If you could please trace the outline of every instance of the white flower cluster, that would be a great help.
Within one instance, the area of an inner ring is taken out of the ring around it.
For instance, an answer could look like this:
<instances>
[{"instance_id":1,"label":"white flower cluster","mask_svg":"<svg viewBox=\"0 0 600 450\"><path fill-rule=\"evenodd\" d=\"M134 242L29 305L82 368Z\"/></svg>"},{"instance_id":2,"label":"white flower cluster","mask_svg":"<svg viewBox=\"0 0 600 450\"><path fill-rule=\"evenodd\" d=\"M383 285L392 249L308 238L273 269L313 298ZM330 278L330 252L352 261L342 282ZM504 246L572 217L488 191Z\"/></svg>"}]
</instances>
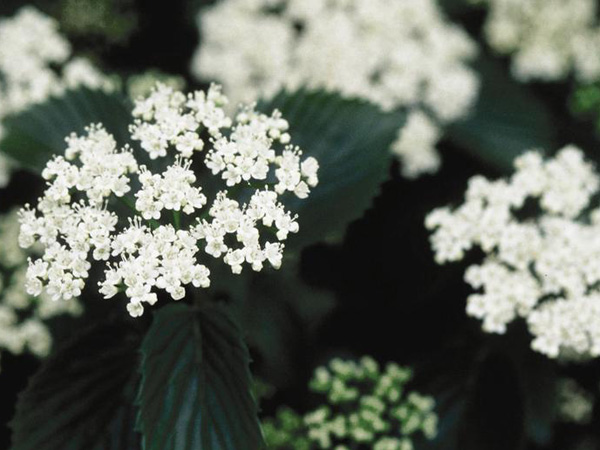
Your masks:
<instances>
[{"instance_id":1,"label":"white flower cluster","mask_svg":"<svg viewBox=\"0 0 600 450\"><path fill-rule=\"evenodd\" d=\"M384 0L225 0L202 12L199 18L203 39L192 65L192 70L199 78L220 80L236 101L253 101L262 96L270 96L283 87L294 89L303 86L339 91L344 95L367 99L387 110L403 107L414 107L416 112L392 149L403 163L403 174L408 177L436 171L439 165L439 157L435 148L439 133L439 126L458 119L467 114L477 94L478 80L475 74L466 64L476 53L475 45L461 29L447 22L434 0L407 0L392 2Z\"/></svg>"},{"instance_id":2,"label":"white flower cluster","mask_svg":"<svg viewBox=\"0 0 600 450\"><path fill-rule=\"evenodd\" d=\"M191 284L195 287L208 287L210 283L208 269L203 265L197 263L196 256L199 250L196 239L189 230L177 230L171 225L161 225L153 230L142 224L139 219L131 222L130 226L114 237L111 255L121 257L122 261L105 270L106 278L101 284L101 292L108 299L118 293L121 283L126 287L125 292L130 299L127 309L132 316L137 317L143 313L143 303L154 304L158 301L157 293L151 290L157 288L166 290L175 301L185 297L184 285Z\"/></svg>"},{"instance_id":3,"label":"white flower cluster","mask_svg":"<svg viewBox=\"0 0 600 450\"><path fill-rule=\"evenodd\" d=\"M81 86L109 90L113 88L113 83L96 69L89 61L81 58L71 59L71 48L67 40L58 32L58 22L30 6L25 6L14 17L0 19L0 138L2 134L2 120L8 115L22 111L32 104L43 102L51 96L60 94L66 89ZM0 162L0 186L7 185L9 178L9 166L3 158Z\"/></svg>"},{"instance_id":4,"label":"white flower cluster","mask_svg":"<svg viewBox=\"0 0 600 450\"><path fill-rule=\"evenodd\" d=\"M81 306L75 299L68 301L53 302L46 295L36 299L29 296L25 291L27 257L24 251L18 246L19 225L17 212L15 211L0 217L0 349L9 351L14 354L20 354L27 350L37 356L42 357L48 354L53 340L45 323L47 319L63 314L77 315L81 313Z\"/></svg>"},{"instance_id":5,"label":"white flower cluster","mask_svg":"<svg viewBox=\"0 0 600 450\"><path fill-rule=\"evenodd\" d=\"M69 136L65 156L55 156L42 172L49 185L35 209L27 205L21 212L20 244L26 248L39 241L45 248L42 258L30 262L27 283L28 292L33 296L45 292L56 300L80 296L91 267L90 259L106 262L105 279L100 284L100 292L108 299L123 290L130 301L127 308L132 316L142 315L145 303L153 305L158 299L156 289L165 290L175 301L185 297L185 286L209 287L209 269L197 261L201 250L215 258L222 258L234 273L241 273L244 263L259 272L267 261L274 269L281 266L285 239L299 229L297 221L278 199L280 195L289 191L301 198L308 196L309 188L317 184L318 163L312 156L301 160L301 150L288 146L287 123L276 110L270 117L245 107L233 121L221 107L228 102L216 85L207 92L197 92L187 96L160 83L148 98L138 100L134 109L135 122L131 127L132 138L139 141L144 151L140 157L146 156L153 160L175 152L174 162L157 174L141 163L128 146L118 150L116 140L100 125L91 125L84 136ZM205 133L209 134L211 147L205 154L204 163L215 174L221 174L230 190L218 191L211 203L200 186L196 186L197 177L191 168L194 155L206 146L200 136ZM130 208L132 213L128 221L107 209L114 197ZM242 204L235 199L233 189L250 189L249 200ZM131 193L133 179L138 190Z\"/></svg>"},{"instance_id":6,"label":"white flower cluster","mask_svg":"<svg viewBox=\"0 0 600 450\"><path fill-rule=\"evenodd\" d=\"M588 82L593 81L600 77L600 56L597 50L600 45L600 29L597 18L597 0L471 0L489 4L489 13L485 26L485 33L491 47L501 54L512 54L512 69L516 78L523 81L534 79L553 81L565 79L572 71L581 81Z\"/></svg>"},{"instance_id":7,"label":"white flower cluster","mask_svg":"<svg viewBox=\"0 0 600 450\"><path fill-rule=\"evenodd\" d=\"M209 130L212 135L219 135L220 128L231 128L232 120L227 116L222 106L227 104L227 100L221 92L220 88L212 86L208 93L198 91L186 97L183 93L177 91L165 84L159 83L148 97L137 100L133 115L137 119L130 129L133 139L140 141L142 148L148 152L151 159L166 156L168 147L174 147L183 157L188 158L192 157L194 152L204 150L204 143L197 132L201 125Z\"/></svg>"},{"instance_id":8,"label":"white flower cluster","mask_svg":"<svg viewBox=\"0 0 600 450\"><path fill-rule=\"evenodd\" d=\"M564 378L559 380L557 388L558 394L558 414L561 421L570 423L581 424L586 424L591 421L594 407L594 398L593 394L589 392L579 385L574 379L568 378Z\"/></svg>"},{"instance_id":9,"label":"white flower cluster","mask_svg":"<svg viewBox=\"0 0 600 450\"><path fill-rule=\"evenodd\" d=\"M545 162L539 153L529 152L515 160L516 171L509 180L490 181L480 176L470 179L465 202L454 210L446 207L435 210L426 219L426 227L433 231L431 242L438 263L461 260L471 248L478 247L487 254L483 264L471 266L466 272L465 279L474 288L481 291L468 297L467 314L483 320L483 330L494 333L504 333L508 323L519 317L525 317L534 338L532 348L550 357L595 357L600 355L600 242L600 209L591 210L591 203L600 186L600 179L593 165L585 161L581 150L569 145Z\"/></svg>"},{"instance_id":10,"label":"white flower cluster","mask_svg":"<svg viewBox=\"0 0 600 450\"><path fill-rule=\"evenodd\" d=\"M137 199L135 206L145 220L160 219L162 210L182 211L188 215L203 207L207 200L200 188L192 186L196 181L196 177L190 167L191 161L184 162L179 158L175 164L168 167L163 174L152 174L145 166L141 166L139 179L142 187L135 195Z\"/></svg>"},{"instance_id":11,"label":"white flower cluster","mask_svg":"<svg viewBox=\"0 0 600 450\"><path fill-rule=\"evenodd\" d=\"M310 385L311 390L325 397L323 405L301 417L289 409L282 409L275 420L264 421L263 428L269 447L277 450L298 449L305 450L333 448L343 450L365 446L376 450L413 450L413 437L420 433L430 440L437 434L437 416L433 411L435 404L433 399L414 392L406 392L406 385L413 375L410 370L391 363L382 370L373 358L365 357L358 362L333 359L327 367L321 367L316 370Z\"/></svg>"}]
</instances>

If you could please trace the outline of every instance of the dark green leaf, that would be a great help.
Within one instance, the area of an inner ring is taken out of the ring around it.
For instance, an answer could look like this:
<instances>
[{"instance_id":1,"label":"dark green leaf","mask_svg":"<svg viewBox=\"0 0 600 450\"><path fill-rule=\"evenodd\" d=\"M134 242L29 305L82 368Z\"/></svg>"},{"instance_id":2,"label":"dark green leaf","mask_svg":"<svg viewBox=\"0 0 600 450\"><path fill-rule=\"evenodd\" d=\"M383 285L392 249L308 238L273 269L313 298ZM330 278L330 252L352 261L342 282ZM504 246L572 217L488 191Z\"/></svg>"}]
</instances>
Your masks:
<instances>
[{"instance_id":1,"label":"dark green leaf","mask_svg":"<svg viewBox=\"0 0 600 450\"><path fill-rule=\"evenodd\" d=\"M437 434L434 439L421 442L418 448L422 450L459 450L458 441L460 429L460 422L465 412L465 401L462 397L456 396L447 396L436 398L436 408L435 410L438 415L439 422Z\"/></svg>"},{"instance_id":2,"label":"dark green leaf","mask_svg":"<svg viewBox=\"0 0 600 450\"><path fill-rule=\"evenodd\" d=\"M405 120L405 112L384 113L378 107L361 100L341 98L338 94L319 91L311 92L302 90L295 93L281 92L273 100L260 103L259 109L267 113L278 108L290 125L292 143L301 147L305 156L314 156L320 163L319 184L312 192L308 199L289 198L285 203L299 216L300 232L289 239L289 245L299 247L330 239L339 239L350 222L361 217L379 191L380 184L386 180L391 162L390 148Z\"/></svg>"},{"instance_id":3,"label":"dark green leaf","mask_svg":"<svg viewBox=\"0 0 600 450\"><path fill-rule=\"evenodd\" d=\"M65 138L74 132L80 135L89 124L102 123L109 132L113 134L121 145L128 141L128 126L131 121L129 109L125 100L119 94L110 94L83 88L68 91L59 97L54 97L45 102L31 107L19 114L6 118L3 124L5 134L0 144L0 151L6 154L24 167L39 173L54 154L63 154L66 146Z\"/></svg>"},{"instance_id":4,"label":"dark green leaf","mask_svg":"<svg viewBox=\"0 0 600 450\"><path fill-rule=\"evenodd\" d=\"M143 435L143 449L148 450L258 450L264 446L257 416L257 410L251 391L252 384L249 369L249 355L238 328L220 308L210 307L197 310L182 304L171 304L157 312L152 326L142 345L142 382L138 397L139 411L137 424Z\"/></svg>"},{"instance_id":5,"label":"dark green leaf","mask_svg":"<svg viewBox=\"0 0 600 450\"><path fill-rule=\"evenodd\" d=\"M464 450L525 449L526 442L544 448L554 441L557 421L557 366L555 362L529 348L531 337L523 323L514 325L506 335L486 337L484 346L476 346L466 353L464 347L449 347L437 355L429 356L427 365L422 367L430 381L425 391L435 395L437 402L436 410L439 418L439 432L435 439L421 448L429 450Z\"/></svg>"},{"instance_id":6,"label":"dark green leaf","mask_svg":"<svg viewBox=\"0 0 600 450\"><path fill-rule=\"evenodd\" d=\"M303 282L293 264L286 264L276 276L265 274L252 274L248 287L247 296L241 306L241 319L248 343L258 356L255 367L256 372L280 389L292 386L303 379L302 363L306 360L315 342L316 332L325 318L335 306L335 298L332 292L312 287Z\"/></svg>"},{"instance_id":7,"label":"dark green leaf","mask_svg":"<svg viewBox=\"0 0 600 450\"><path fill-rule=\"evenodd\" d=\"M480 75L482 84L477 104L468 118L449 127L448 134L449 138L460 147L480 159L501 170L511 170L514 158L525 151L535 149L551 151L555 145L555 135L550 114L542 103L535 98L527 88L513 80L502 65L491 59L482 57L474 64Z\"/></svg>"},{"instance_id":8,"label":"dark green leaf","mask_svg":"<svg viewBox=\"0 0 600 450\"><path fill-rule=\"evenodd\" d=\"M520 388L523 398L523 404L524 424L528 439L538 445L543 446L547 445L552 441L554 429L558 416L557 380L558 376L555 362L523 345L514 345L511 355L516 370L519 376Z\"/></svg>"},{"instance_id":9,"label":"dark green leaf","mask_svg":"<svg viewBox=\"0 0 600 450\"><path fill-rule=\"evenodd\" d=\"M140 437L134 430L134 410L133 405L137 372L139 337L126 326L116 325L97 326L80 336L58 351L44 363L41 370L31 380L25 392L20 396L15 417L12 424L13 436L13 450L134 450L140 447Z\"/></svg>"}]
</instances>

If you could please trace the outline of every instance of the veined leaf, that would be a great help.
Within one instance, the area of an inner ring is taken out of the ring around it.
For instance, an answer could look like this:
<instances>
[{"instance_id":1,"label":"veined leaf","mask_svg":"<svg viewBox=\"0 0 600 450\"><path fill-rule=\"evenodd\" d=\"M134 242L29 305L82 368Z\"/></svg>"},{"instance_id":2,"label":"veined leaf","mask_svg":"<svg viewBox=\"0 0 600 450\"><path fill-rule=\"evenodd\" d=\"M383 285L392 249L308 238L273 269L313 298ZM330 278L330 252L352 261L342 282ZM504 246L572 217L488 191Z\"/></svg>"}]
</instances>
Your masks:
<instances>
[{"instance_id":1,"label":"veined leaf","mask_svg":"<svg viewBox=\"0 0 600 450\"><path fill-rule=\"evenodd\" d=\"M504 68L498 62L482 55L475 65L481 78L481 89L476 105L469 117L450 126L448 132L449 139L461 148L478 158L503 171L512 170L514 158L526 151L534 149L551 151L555 144L555 131L552 126L551 116L543 104L524 86L513 80Z\"/></svg>"},{"instance_id":2,"label":"veined leaf","mask_svg":"<svg viewBox=\"0 0 600 450\"><path fill-rule=\"evenodd\" d=\"M118 94L111 94L82 87L66 92L60 96L51 98L43 103L32 106L23 112L6 118L3 122L4 134L0 144L0 152L4 153L24 167L40 174L48 161L54 154L63 154L66 147L65 138L72 133L81 134L88 125L101 122L108 131L114 135L120 145L128 142L128 126L131 121L130 111L125 99Z\"/></svg>"},{"instance_id":3,"label":"veined leaf","mask_svg":"<svg viewBox=\"0 0 600 450\"><path fill-rule=\"evenodd\" d=\"M152 326L142 345L142 381L138 397L139 409L137 425L143 435L143 449L151 450L258 450L264 446L257 415L257 409L251 393L251 378L249 370L249 354L238 329L228 316L218 307L193 309L183 304L171 304L157 312Z\"/></svg>"},{"instance_id":4,"label":"veined leaf","mask_svg":"<svg viewBox=\"0 0 600 450\"><path fill-rule=\"evenodd\" d=\"M93 328L60 349L46 361L39 372L33 376L26 390L19 398L16 415L11 425L13 432L13 450L134 450L140 448L140 437L134 430L134 403L139 338L129 327L118 325L102 325Z\"/></svg>"},{"instance_id":5,"label":"veined leaf","mask_svg":"<svg viewBox=\"0 0 600 450\"><path fill-rule=\"evenodd\" d=\"M396 138L399 130L404 124L406 115L403 111L384 113L376 106L359 99L345 99L338 94L327 92L301 90L295 93L281 92L271 100L260 103L258 108L267 114L278 108L289 123L292 142L303 150L305 156L314 156L319 162L319 184L306 199L288 198L284 203L299 216L300 232L289 239L289 245L299 247L331 239L336 240L343 236L346 226L352 221L361 217L379 191L380 185L387 179L391 161L390 145Z\"/></svg>"}]
</instances>

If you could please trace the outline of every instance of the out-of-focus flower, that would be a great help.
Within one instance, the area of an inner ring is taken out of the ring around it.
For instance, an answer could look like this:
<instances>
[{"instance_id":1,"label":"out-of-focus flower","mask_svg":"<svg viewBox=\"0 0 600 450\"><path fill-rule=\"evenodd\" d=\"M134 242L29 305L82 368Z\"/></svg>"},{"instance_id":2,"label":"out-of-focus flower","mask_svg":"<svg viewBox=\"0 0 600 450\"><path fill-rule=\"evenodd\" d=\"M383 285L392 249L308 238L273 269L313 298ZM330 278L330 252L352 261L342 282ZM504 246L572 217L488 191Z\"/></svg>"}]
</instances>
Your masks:
<instances>
[{"instance_id":1,"label":"out-of-focus flower","mask_svg":"<svg viewBox=\"0 0 600 450\"><path fill-rule=\"evenodd\" d=\"M268 447L279 450L346 449L361 445L378 450L413 450L413 437L422 434L431 440L437 433L437 416L433 411L435 404L433 398L408 391L406 386L412 377L412 370L390 363L382 370L374 359L364 357L358 362L333 359L327 367L319 367L316 371L310 385L312 391L322 397L322 405L302 417L286 407L279 411L276 418L264 421L263 428Z\"/></svg>"},{"instance_id":2,"label":"out-of-focus flower","mask_svg":"<svg viewBox=\"0 0 600 450\"><path fill-rule=\"evenodd\" d=\"M88 61L81 58L71 58L71 48L69 43L59 32L57 22L29 5L21 9L14 17L0 19L0 139L2 135L2 122L6 116L22 111L33 104L42 102L54 95L59 95L67 89L83 85L95 89L111 90L115 86L113 80L105 76ZM0 156L0 188L9 182L9 165L4 158Z\"/></svg>"},{"instance_id":3,"label":"out-of-focus flower","mask_svg":"<svg viewBox=\"0 0 600 450\"><path fill-rule=\"evenodd\" d=\"M28 351L39 357L47 356L50 350L52 339L44 320L63 314L78 315L83 311L77 299L54 302L46 295L42 295L38 298L32 298L25 290L27 263L27 254L18 246L19 224L16 210L0 217L0 350L5 350L17 355Z\"/></svg>"},{"instance_id":4,"label":"out-of-focus flower","mask_svg":"<svg viewBox=\"0 0 600 450\"><path fill-rule=\"evenodd\" d=\"M192 65L192 70L199 78L220 80L235 101L253 101L262 96L270 96L283 87L293 89L303 86L337 91L346 96L368 99L387 110L408 107L415 111L393 149L403 164L402 173L409 178L435 171L439 165L439 157L435 148L439 133L438 126L460 119L467 114L477 95L479 83L476 74L466 65L476 54L476 46L462 30L446 21L434 0L406 0L395 2L383 0L225 0L202 12L199 18L203 38Z\"/></svg>"},{"instance_id":5,"label":"out-of-focus flower","mask_svg":"<svg viewBox=\"0 0 600 450\"><path fill-rule=\"evenodd\" d=\"M600 277L600 209L590 210L593 197L598 192L600 180L593 165L585 161L582 151L571 146L561 150L555 158L545 161L539 153L529 152L515 160L515 174L508 180L490 181L480 176L471 178L464 203L455 209L441 208L430 213L426 220L426 227L433 231L431 242L437 263L462 260L470 248L479 247L487 256L482 264L472 266L466 271L465 280L474 288L481 291L468 297L467 314L482 319L485 332L504 333L508 324L518 317L525 317L534 337L532 348L550 357L595 357L600 355L600 292L597 287Z\"/></svg>"},{"instance_id":6,"label":"out-of-focus flower","mask_svg":"<svg viewBox=\"0 0 600 450\"><path fill-rule=\"evenodd\" d=\"M589 392L584 389L573 379L567 378L562 378L558 384L558 410L559 418L565 422L580 424L585 424L591 422L594 405L594 396Z\"/></svg>"},{"instance_id":7,"label":"out-of-focus flower","mask_svg":"<svg viewBox=\"0 0 600 450\"><path fill-rule=\"evenodd\" d=\"M600 78L600 55L597 50L600 45L600 29L597 18L597 0L471 0L479 3L486 3L489 7L489 13L485 26L485 33L490 46L499 53L512 55L512 69L516 78L525 81L536 79L547 81L563 80L572 72L580 81L588 82Z\"/></svg>"}]
</instances>

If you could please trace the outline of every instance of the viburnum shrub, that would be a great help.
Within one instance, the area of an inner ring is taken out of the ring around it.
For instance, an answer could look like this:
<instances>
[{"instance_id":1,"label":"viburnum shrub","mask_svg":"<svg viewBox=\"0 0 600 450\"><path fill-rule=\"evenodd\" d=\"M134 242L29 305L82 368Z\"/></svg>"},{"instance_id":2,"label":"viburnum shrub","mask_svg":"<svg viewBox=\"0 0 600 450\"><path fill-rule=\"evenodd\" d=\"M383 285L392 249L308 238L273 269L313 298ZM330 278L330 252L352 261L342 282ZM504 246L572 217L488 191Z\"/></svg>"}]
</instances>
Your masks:
<instances>
[{"instance_id":1,"label":"viburnum shrub","mask_svg":"<svg viewBox=\"0 0 600 450\"><path fill-rule=\"evenodd\" d=\"M157 290L166 291L175 301L185 297L185 286L204 288L210 285L210 271L202 261L206 258L220 258L235 273L240 273L245 265L258 272L267 264L277 269L281 266L285 241L289 234L300 231L295 215L280 202L281 196L290 195L305 199L317 182L318 163L314 157L303 158L301 149L289 144L288 124L277 110L269 116L256 112L253 107L243 107L233 119L223 109L228 100L215 84L206 92L198 91L187 96L160 83L150 96L136 101L130 133L151 160L166 159L165 169L156 172L140 162L141 157L128 146L119 148L114 138L99 124L92 124L83 136L69 135L65 153L50 160L42 174L49 184L35 207L27 206L20 213L21 229L19 240L22 247L29 247L38 242L44 245L43 256L30 261L27 273L27 292L36 296L45 292L55 299L68 299L80 296L94 260L104 265L104 278L98 286L105 299L123 292L129 300L127 308L131 316L141 316L145 306L157 303ZM200 159L213 176L219 178L223 185L211 200L206 196L191 165ZM112 210L113 198L122 201L130 208L126 216ZM251 192L242 202L235 194L245 188Z\"/></svg>"}]
</instances>

